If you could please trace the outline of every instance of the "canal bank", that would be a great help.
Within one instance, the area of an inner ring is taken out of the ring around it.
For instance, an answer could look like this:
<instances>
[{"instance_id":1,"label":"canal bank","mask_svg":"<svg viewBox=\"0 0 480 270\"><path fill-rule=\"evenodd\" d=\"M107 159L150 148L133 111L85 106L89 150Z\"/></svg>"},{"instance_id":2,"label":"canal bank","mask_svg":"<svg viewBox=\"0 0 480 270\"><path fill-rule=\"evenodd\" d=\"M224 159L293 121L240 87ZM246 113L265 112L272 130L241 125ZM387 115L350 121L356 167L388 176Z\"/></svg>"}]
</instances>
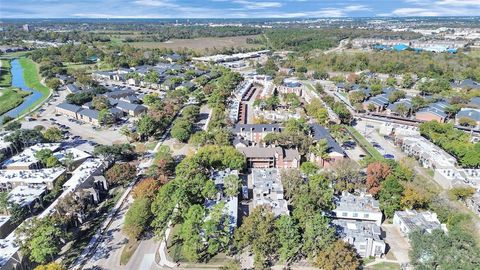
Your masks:
<instances>
[{"instance_id":1,"label":"canal bank","mask_svg":"<svg viewBox=\"0 0 480 270\"><path fill-rule=\"evenodd\" d=\"M51 91L40 82L40 78L36 64L31 59L25 58L11 60L12 87L20 88L23 91L30 93L20 105L9 111L0 117L0 121L7 115L14 118L18 118L34 110L51 95Z\"/></svg>"}]
</instances>

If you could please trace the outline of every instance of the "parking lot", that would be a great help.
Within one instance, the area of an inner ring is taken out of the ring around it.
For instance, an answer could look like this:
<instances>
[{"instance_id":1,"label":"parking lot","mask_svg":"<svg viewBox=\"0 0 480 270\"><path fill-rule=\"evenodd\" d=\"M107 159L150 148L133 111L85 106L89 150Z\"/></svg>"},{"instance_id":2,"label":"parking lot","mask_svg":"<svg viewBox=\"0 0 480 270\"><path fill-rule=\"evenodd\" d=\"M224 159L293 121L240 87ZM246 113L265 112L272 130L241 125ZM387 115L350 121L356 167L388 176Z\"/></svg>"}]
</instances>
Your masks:
<instances>
[{"instance_id":1,"label":"parking lot","mask_svg":"<svg viewBox=\"0 0 480 270\"><path fill-rule=\"evenodd\" d=\"M65 131L65 135L70 138L80 138L90 140L100 144L106 144L108 145L127 142L127 138L119 133L119 127L113 127L106 129L101 129L92 125L78 121L74 121L67 116L55 114L55 106L64 101L67 94L66 91L60 91L56 94L59 96L53 98L50 102L45 104L40 110L31 117L27 117L27 121L22 122L22 128L32 129L38 126L42 126L46 128L53 126L56 126Z\"/></svg>"}]
</instances>

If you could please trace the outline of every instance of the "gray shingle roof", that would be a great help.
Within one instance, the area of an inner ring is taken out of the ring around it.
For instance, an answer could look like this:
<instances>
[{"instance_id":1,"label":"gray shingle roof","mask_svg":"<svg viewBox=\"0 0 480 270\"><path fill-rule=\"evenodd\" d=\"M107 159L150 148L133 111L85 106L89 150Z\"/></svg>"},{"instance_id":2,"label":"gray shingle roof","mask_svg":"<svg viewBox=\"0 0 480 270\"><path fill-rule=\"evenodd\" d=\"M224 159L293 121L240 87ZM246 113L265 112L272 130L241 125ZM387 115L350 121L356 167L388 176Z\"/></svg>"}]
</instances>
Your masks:
<instances>
[{"instance_id":1,"label":"gray shingle roof","mask_svg":"<svg viewBox=\"0 0 480 270\"><path fill-rule=\"evenodd\" d=\"M478 122L479 120L480 122L480 109L464 108L463 108L457 113L456 117L459 118L465 117L468 118L472 119Z\"/></svg>"},{"instance_id":2,"label":"gray shingle roof","mask_svg":"<svg viewBox=\"0 0 480 270\"><path fill-rule=\"evenodd\" d=\"M318 141L322 139L326 139L329 148L327 152L337 152L343 154L345 154L343 150L340 146L330 134L327 129L322 126L318 124L312 124L310 125L312 132L313 138Z\"/></svg>"},{"instance_id":3,"label":"gray shingle roof","mask_svg":"<svg viewBox=\"0 0 480 270\"><path fill-rule=\"evenodd\" d=\"M93 119L98 119L99 115L99 111L97 110L87 109L83 109L85 110L81 110L78 114L89 117Z\"/></svg>"},{"instance_id":4,"label":"gray shingle roof","mask_svg":"<svg viewBox=\"0 0 480 270\"><path fill-rule=\"evenodd\" d=\"M65 103L65 102L57 105L56 107L61 109L66 110L77 113L78 112L83 109L81 107L73 104Z\"/></svg>"}]
</instances>

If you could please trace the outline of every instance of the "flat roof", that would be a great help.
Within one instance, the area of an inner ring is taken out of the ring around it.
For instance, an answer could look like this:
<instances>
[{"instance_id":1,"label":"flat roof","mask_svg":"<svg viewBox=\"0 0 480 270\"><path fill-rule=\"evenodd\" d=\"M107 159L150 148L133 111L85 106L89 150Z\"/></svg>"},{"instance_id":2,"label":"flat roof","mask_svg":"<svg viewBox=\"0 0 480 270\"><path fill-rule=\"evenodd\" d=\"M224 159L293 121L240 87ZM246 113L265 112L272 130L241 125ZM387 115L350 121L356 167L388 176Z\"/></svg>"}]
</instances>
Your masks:
<instances>
[{"instance_id":1,"label":"flat roof","mask_svg":"<svg viewBox=\"0 0 480 270\"><path fill-rule=\"evenodd\" d=\"M64 149L60 151L54 153L53 155L58 158L58 160L62 162L63 161L66 159L68 154L71 154L73 158L73 161L77 161L91 157L91 155L79 149L75 148L67 148L69 149Z\"/></svg>"},{"instance_id":2,"label":"flat roof","mask_svg":"<svg viewBox=\"0 0 480 270\"><path fill-rule=\"evenodd\" d=\"M40 186L33 187L25 186L18 186L9 192L8 197L8 202L17 204L23 207L29 205L44 194L46 190L46 186Z\"/></svg>"},{"instance_id":3,"label":"flat roof","mask_svg":"<svg viewBox=\"0 0 480 270\"><path fill-rule=\"evenodd\" d=\"M335 210L344 211L352 211L373 212L377 212L381 213L378 201L370 195L364 194L358 196L350 193L345 192L340 196L334 197L334 202L336 206Z\"/></svg>"},{"instance_id":4,"label":"flat roof","mask_svg":"<svg viewBox=\"0 0 480 270\"><path fill-rule=\"evenodd\" d=\"M14 239L6 238L8 239L0 239L0 267L1 267L5 266L8 262L15 254L21 248L14 241Z\"/></svg>"},{"instance_id":5,"label":"flat roof","mask_svg":"<svg viewBox=\"0 0 480 270\"><path fill-rule=\"evenodd\" d=\"M45 143L43 144L37 144L33 146L27 148L19 154L11 157L3 162L3 166L6 167L11 167L16 166L14 167L23 166L29 166L38 162L38 160L34 155L37 151L45 149L48 149L52 151L56 151L60 146L62 144L58 143Z\"/></svg>"},{"instance_id":6,"label":"flat roof","mask_svg":"<svg viewBox=\"0 0 480 270\"><path fill-rule=\"evenodd\" d=\"M46 184L50 183L54 181L63 174L65 173L65 168L44 168L46 169L26 170L0 170L0 184L5 184L11 182L17 182L27 184Z\"/></svg>"}]
</instances>

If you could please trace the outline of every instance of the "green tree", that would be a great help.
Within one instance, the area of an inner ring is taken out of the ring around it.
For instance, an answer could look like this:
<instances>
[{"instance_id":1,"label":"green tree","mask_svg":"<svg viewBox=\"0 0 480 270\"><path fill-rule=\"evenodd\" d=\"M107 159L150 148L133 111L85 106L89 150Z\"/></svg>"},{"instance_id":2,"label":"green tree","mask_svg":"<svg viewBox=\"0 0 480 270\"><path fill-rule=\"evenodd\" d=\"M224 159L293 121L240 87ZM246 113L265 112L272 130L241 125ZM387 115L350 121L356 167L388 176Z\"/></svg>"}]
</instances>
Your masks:
<instances>
[{"instance_id":1,"label":"green tree","mask_svg":"<svg viewBox=\"0 0 480 270\"><path fill-rule=\"evenodd\" d=\"M98 123L99 121L100 125L104 125L109 126L115 123L115 118L113 114L106 108L100 111L98 115Z\"/></svg>"},{"instance_id":2,"label":"green tree","mask_svg":"<svg viewBox=\"0 0 480 270\"><path fill-rule=\"evenodd\" d=\"M60 248L66 237L65 232L60 228L56 226L54 221L49 218L45 218L41 219L37 218L32 218L23 224L16 232L16 239L25 255L29 257L31 261L38 263L45 263L53 259L53 257L59 254Z\"/></svg>"},{"instance_id":3,"label":"green tree","mask_svg":"<svg viewBox=\"0 0 480 270\"><path fill-rule=\"evenodd\" d=\"M58 90L61 85L61 83L59 79L55 78L48 78L50 79L46 79L45 82L47 87L55 91Z\"/></svg>"},{"instance_id":4,"label":"green tree","mask_svg":"<svg viewBox=\"0 0 480 270\"><path fill-rule=\"evenodd\" d=\"M281 262L289 262L297 256L300 251L301 247L301 236L300 229L297 222L293 218L289 216L281 216L275 221L276 237L280 245L279 252Z\"/></svg>"},{"instance_id":5,"label":"green tree","mask_svg":"<svg viewBox=\"0 0 480 270\"><path fill-rule=\"evenodd\" d=\"M6 191L1 191L0 194L0 213L5 214L3 215L8 214L8 206L9 208L8 199L8 192Z\"/></svg>"},{"instance_id":6,"label":"green tree","mask_svg":"<svg viewBox=\"0 0 480 270\"><path fill-rule=\"evenodd\" d=\"M412 75L409 73L407 73L403 75L402 86L404 88L410 88L413 84L414 83Z\"/></svg>"},{"instance_id":7,"label":"green tree","mask_svg":"<svg viewBox=\"0 0 480 270\"><path fill-rule=\"evenodd\" d=\"M400 210L402 205L401 202L404 189L402 185L394 177L390 176L385 179L381 184L381 189L379 193L380 208L382 209L384 213L387 218L392 218L395 212L396 211Z\"/></svg>"},{"instance_id":8,"label":"green tree","mask_svg":"<svg viewBox=\"0 0 480 270\"><path fill-rule=\"evenodd\" d=\"M263 206L259 206L252 211L249 216L244 219L243 223L235 232L235 240L237 248L241 250L246 247L250 247L254 255L254 264L256 269L263 269L273 260L276 253L278 243L275 238L275 219L273 213Z\"/></svg>"},{"instance_id":9,"label":"green tree","mask_svg":"<svg viewBox=\"0 0 480 270\"><path fill-rule=\"evenodd\" d=\"M335 238L335 230L329 224L328 218L319 213L317 213L312 216L305 217L306 219L303 230L303 243L302 250L305 255L310 258L314 258L318 253L331 245Z\"/></svg>"},{"instance_id":10,"label":"green tree","mask_svg":"<svg viewBox=\"0 0 480 270\"><path fill-rule=\"evenodd\" d=\"M62 142L62 141L64 137L61 130L59 128L55 127L51 127L47 129L43 132L43 134L44 138L49 142Z\"/></svg>"},{"instance_id":11,"label":"green tree","mask_svg":"<svg viewBox=\"0 0 480 270\"><path fill-rule=\"evenodd\" d=\"M106 109L108 109L110 106L108 99L104 96L96 96L92 98L92 104L95 109L100 111Z\"/></svg>"},{"instance_id":12,"label":"green tree","mask_svg":"<svg viewBox=\"0 0 480 270\"><path fill-rule=\"evenodd\" d=\"M205 211L203 207L199 205L192 205L188 210L185 216L184 221L181 228L180 236L183 241L182 252L186 259L193 262L198 262L202 258L204 250L204 244L201 235L203 220L205 215Z\"/></svg>"},{"instance_id":13,"label":"green tree","mask_svg":"<svg viewBox=\"0 0 480 270\"><path fill-rule=\"evenodd\" d=\"M151 203L150 199L145 197L146 198L138 198L134 200L134 201L128 210L125 216L125 222L124 220L123 230L131 240L137 240L142 233L142 232L146 230L150 221L152 214L150 209L151 207Z\"/></svg>"},{"instance_id":14,"label":"green tree","mask_svg":"<svg viewBox=\"0 0 480 270\"><path fill-rule=\"evenodd\" d=\"M307 162L303 162L300 167L300 171L304 174L308 176L312 175L318 172L319 168L316 164L312 163L313 162L305 161Z\"/></svg>"},{"instance_id":15,"label":"green tree","mask_svg":"<svg viewBox=\"0 0 480 270\"><path fill-rule=\"evenodd\" d=\"M151 117L147 115L143 115L139 120L137 123L137 131L140 136L140 139L143 140L148 137L153 136L156 132L158 127L158 123Z\"/></svg>"},{"instance_id":16,"label":"green tree","mask_svg":"<svg viewBox=\"0 0 480 270\"><path fill-rule=\"evenodd\" d=\"M187 142L190 137L192 130L192 122L186 121L188 120L176 120L171 130L171 133L172 137L177 139L181 142Z\"/></svg>"},{"instance_id":17,"label":"green tree","mask_svg":"<svg viewBox=\"0 0 480 270\"><path fill-rule=\"evenodd\" d=\"M233 197L238 195L241 184L241 182L240 178L236 175L228 175L224 180L224 184L225 194L228 196Z\"/></svg>"}]
</instances>

